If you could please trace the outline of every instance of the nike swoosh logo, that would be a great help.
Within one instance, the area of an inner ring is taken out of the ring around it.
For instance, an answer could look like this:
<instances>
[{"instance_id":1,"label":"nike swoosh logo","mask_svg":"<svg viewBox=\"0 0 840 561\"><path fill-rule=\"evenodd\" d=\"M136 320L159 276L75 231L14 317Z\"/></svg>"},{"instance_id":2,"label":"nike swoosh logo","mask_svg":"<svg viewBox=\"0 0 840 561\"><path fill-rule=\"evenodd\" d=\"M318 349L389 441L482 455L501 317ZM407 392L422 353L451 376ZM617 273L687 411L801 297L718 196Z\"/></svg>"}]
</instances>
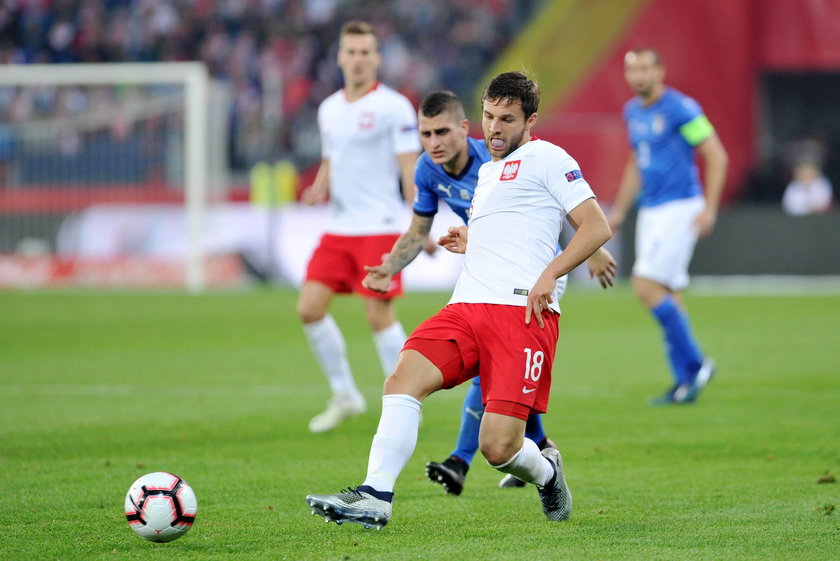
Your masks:
<instances>
[{"instance_id":1,"label":"nike swoosh logo","mask_svg":"<svg viewBox=\"0 0 840 561\"><path fill-rule=\"evenodd\" d=\"M537 388L527 389L527 388L523 386L522 393L525 394L532 393L530 392L536 391Z\"/></svg>"}]
</instances>

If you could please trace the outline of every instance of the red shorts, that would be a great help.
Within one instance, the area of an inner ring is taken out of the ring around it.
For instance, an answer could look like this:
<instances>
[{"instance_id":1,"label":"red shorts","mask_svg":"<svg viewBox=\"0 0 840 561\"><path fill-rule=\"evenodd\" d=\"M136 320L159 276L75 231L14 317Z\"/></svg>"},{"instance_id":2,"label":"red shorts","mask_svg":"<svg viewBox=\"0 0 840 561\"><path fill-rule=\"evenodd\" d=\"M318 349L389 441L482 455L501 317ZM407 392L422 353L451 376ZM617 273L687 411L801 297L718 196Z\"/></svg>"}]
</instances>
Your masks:
<instances>
[{"instance_id":1,"label":"red shorts","mask_svg":"<svg viewBox=\"0 0 840 561\"><path fill-rule=\"evenodd\" d=\"M535 318L525 325L525 307L488 304L457 303L449 305L419 325L408 338L404 348L418 351L436 365L443 375L443 388L451 388L477 375L481 376L482 397L488 411L526 419L529 413L543 413L547 411L551 382L551 371L559 333L559 317L555 312L543 311L544 328L540 328Z\"/></svg>"},{"instance_id":2,"label":"red shorts","mask_svg":"<svg viewBox=\"0 0 840 561\"><path fill-rule=\"evenodd\" d=\"M390 252L399 235L395 234L363 236L343 236L331 234L324 234L308 263L305 280L323 283L336 293L358 293L363 296L381 299L391 299L403 293L400 273L395 274L391 282L391 289L384 294L371 291L363 287L361 282L367 274L362 267L369 265L379 265Z\"/></svg>"}]
</instances>

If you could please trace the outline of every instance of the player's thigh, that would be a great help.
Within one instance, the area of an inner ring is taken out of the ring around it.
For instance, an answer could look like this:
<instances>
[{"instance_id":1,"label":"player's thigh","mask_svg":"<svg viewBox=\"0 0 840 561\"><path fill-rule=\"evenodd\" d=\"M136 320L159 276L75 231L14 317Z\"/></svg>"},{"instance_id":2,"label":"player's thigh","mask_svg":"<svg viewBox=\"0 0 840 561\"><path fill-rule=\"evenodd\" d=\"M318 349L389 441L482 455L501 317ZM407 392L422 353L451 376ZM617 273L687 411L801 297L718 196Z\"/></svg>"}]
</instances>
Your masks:
<instances>
[{"instance_id":1,"label":"player's thigh","mask_svg":"<svg viewBox=\"0 0 840 561\"><path fill-rule=\"evenodd\" d=\"M405 394L410 395L422 401L427 396L442 388L443 376L439 368L428 358L416 350L410 349L404 349L399 355L395 371L386 379L383 393L387 395L394 394Z\"/></svg>"},{"instance_id":2,"label":"player's thigh","mask_svg":"<svg viewBox=\"0 0 840 561\"><path fill-rule=\"evenodd\" d=\"M311 323L324 318L334 293L330 287L318 281L309 280L304 282L300 292L297 304L297 312L299 316L304 323Z\"/></svg>"},{"instance_id":3,"label":"player's thigh","mask_svg":"<svg viewBox=\"0 0 840 561\"><path fill-rule=\"evenodd\" d=\"M484 399L488 411L494 411L489 402L496 401L522 405L533 412L542 413L547 411L551 385L551 375L559 332L559 316L551 311L543 311L544 328L540 328L535 320L526 325L524 319L524 307L485 305L485 315L480 317L479 350L480 375ZM505 408L496 413L510 413ZM526 413L522 418L528 418Z\"/></svg>"},{"instance_id":4,"label":"player's thigh","mask_svg":"<svg viewBox=\"0 0 840 561\"><path fill-rule=\"evenodd\" d=\"M695 216L703 209L702 197L669 202L659 206L641 209L638 215L636 235L636 259L632 273L633 277L645 279L655 282L670 290L682 290L688 283L688 268L697 240L698 233L693 223ZM644 300L643 295L636 293Z\"/></svg>"}]
</instances>

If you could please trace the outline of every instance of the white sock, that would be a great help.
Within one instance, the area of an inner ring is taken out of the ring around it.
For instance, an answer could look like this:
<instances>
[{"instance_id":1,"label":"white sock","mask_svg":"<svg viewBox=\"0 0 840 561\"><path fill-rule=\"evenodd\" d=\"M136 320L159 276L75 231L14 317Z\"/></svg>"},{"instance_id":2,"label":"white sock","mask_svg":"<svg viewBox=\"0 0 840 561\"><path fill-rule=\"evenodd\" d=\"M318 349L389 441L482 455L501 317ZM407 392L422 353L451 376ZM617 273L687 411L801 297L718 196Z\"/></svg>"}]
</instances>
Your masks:
<instances>
[{"instance_id":1,"label":"white sock","mask_svg":"<svg viewBox=\"0 0 840 561\"><path fill-rule=\"evenodd\" d=\"M359 393L352 375L346 351L346 345L342 334L333 317L328 314L321 320L304 325L304 331L314 355L326 376L334 394L355 394Z\"/></svg>"},{"instance_id":2,"label":"white sock","mask_svg":"<svg viewBox=\"0 0 840 561\"><path fill-rule=\"evenodd\" d=\"M548 483L555 474L555 470L550 461L541 455L538 445L528 438L525 438L521 449L507 462L498 466L490 465L494 468L504 473L509 473L526 482L542 486Z\"/></svg>"},{"instance_id":3,"label":"white sock","mask_svg":"<svg viewBox=\"0 0 840 561\"><path fill-rule=\"evenodd\" d=\"M398 357L406 340L406 335L400 322L398 320L388 327L380 331L373 333L373 337L378 354L385 376L390 375L395 369Z\"/></svg>"},{"instance_id":4,"label":"white sock","mask_svg":"<svg viewBox=\"0 0 840 561\"><path fill-rule=\"evenodd\" d=\"M411 456L416 446L420 418L421 402L412 396L403 394L391 394L382 396L382 411L377 431L373 438L370 451L367 475L363 485L369 485L378 491L392 492L397 478Z\"/></svg>"}]
</instances>

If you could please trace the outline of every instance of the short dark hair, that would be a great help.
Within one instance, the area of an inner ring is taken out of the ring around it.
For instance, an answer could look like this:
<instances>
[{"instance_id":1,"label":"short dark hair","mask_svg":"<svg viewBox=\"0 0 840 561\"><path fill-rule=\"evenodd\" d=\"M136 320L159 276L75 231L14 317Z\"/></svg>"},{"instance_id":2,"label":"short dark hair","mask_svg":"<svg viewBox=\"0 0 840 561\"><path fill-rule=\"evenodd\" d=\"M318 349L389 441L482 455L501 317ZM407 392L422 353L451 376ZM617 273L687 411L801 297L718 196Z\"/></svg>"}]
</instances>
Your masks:
<instances>
[{"instance_id":1,"label":"short dark hair","mask_svg":"<svg viewBox=\"0 0 840 561\"><path fill-rule=\"evenodd\" d=\"M651 48L644 47L631 49L626 53L628 54L632 53L638 55L648 53L652 56L653 62L655 66L662 66L662 59L658 51Z\"/></svg>"},{"instance_id":2,"label":"short dark hair","mask_svg":"<svg viewBox=\"0 0 840 561\"><path fill-rule=\"evenodd\" d=\"M425 97L421 103L419 109L419 113L423 116L431 118L439 115L445 112L450 112L459 120L463 120L465 117L464 109L457 95L450 91L436 91Z\"/></svg>"},{"instance_id":3,"label":"short dark hair","mask_svg":"<svg viewBox=\"0 0 840 561\"><path fill-rule=\"evenodd\" d=\"M485 100L498 101L503 101L508 105L516 101L520 101L526 119L537 112L540 99L540 92L537 84L521 72L507 72L498 75L491 80L482 93L481 99L482 105Z\"/></svg>"}]
</instances>

